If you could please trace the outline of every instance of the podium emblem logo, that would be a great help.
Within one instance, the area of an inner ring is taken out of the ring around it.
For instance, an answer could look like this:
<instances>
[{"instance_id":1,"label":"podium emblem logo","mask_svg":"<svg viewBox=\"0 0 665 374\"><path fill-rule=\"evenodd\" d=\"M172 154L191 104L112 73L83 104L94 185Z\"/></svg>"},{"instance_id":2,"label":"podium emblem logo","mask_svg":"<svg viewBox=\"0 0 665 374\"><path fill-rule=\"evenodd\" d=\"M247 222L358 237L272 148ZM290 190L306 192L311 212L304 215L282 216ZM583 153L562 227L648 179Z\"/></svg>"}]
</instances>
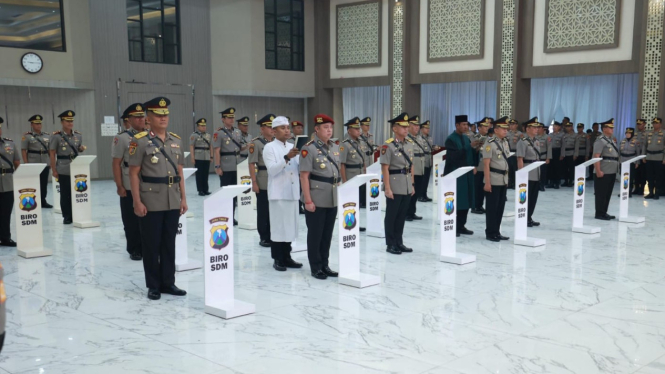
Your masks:
<instances>
[{"instance_id":1,"label":"podium emblem logo","mask_svg":"<svg viewBox=\"0 0 665 374\"><path fill-rule=\"evenodd\" d=\"M438 178L439 174L439 166L437 163L435 166L435 178Z\"/></svg>"},{"instance_id":2,"label":"podium emblem logo","mask_svg":"<svg viewBox=\"0 0 665 374\"><path fill-rule=\"evenodd\" d=\"M87 182L87 175L76 175L75 178L75 191L78 192L83 192L87 191L88 187Z\"/></svg>"},{"instance_id":3,"label":"podium emblem logo","mask_svg":"<svg viewBox=\"0 0 665 374\"><path fill-rule=\"evenodd\" d=\"M224 248L229 245L230 239L228 233L228 225L225 223L228 222L228 218L224 217L217 217L209 221L214 224L210 229L211 236L210 240L210 244L211 248L215 249L220 250Z\"/></svg>"},{"instance_id":4,"label":"podium emblem logo","mask_svg":"<svg viewBox=\"0 0 665 374\"><path fill-rule=\"evenodd\" d=\"M579 181L577 187L577 194L578 196L582 196L584 193L584 182Z\"/></svg>"},{"instance_id":5,"label":"podium emblem logo","mask_svg":"<svg viewBox=\"0 0 665 374\"><path fill-rule=\"evenodd\" d=\"M34 210L37 206L35 193L37 189L23 189L18 191L20 192L19 200L19 208L23 211L28 212Z\"/></svg>"},{"instance_id":6,"label":"podium emblem logo","mask_svg":"<svg viewBox=\"0 0 665 374\"><path fill-rule=\"evenodd\" d=\"M379 195L379 180L377 179L372 179L370 182L370 197L373 198L377 198Z\"/></svg>"},{"instance_id":7,"label":"podium emblem logo","mask_svg":"<svg viewBox=\"0 0 665 374\"><path fill-rule=\"evenodd\" d=\"M452 215L454 212L455 204L454 193L452 192L446 192L444 195L444 213L447 215Z\"/></svg>"},{"instance_id":8,"label":"podium emblem logo","mask_svg":"<svg viewBox=\"0 0 665 374\"><path fill-rule=\"evenodd\" d=\"M250 176L243 176L242 175L240 184L243 185L249 185L251 184L251 180Z\"/></svg>"},{"instance_id":9,"label":"podium emblem logo","mask_svg":"<svg viewBox=\"0 0 665 374\"><path fill-rule=\"evenodd\" d=\"M524 204L527 200L527 193L526 184L520 184L519 187L519 202L520 204Z\"/></svg>"},{"instance_id":10,"label":"podium emblem logo","mask_svg":"<svg viewBox=\"0 0 665 374\"><path fill-rule=\"evenodd\" d=\"M347 230L352 230L356 227L357 223L356 214L356 208L355 210L356 204L354 203L347 203L343 205L344 209L343 215L344 217L343 228Z\"/></svg>"},{"instance_id":11,"label":"podium emblem logo","mask_svg":"<svg viewBox=\"0 0 665 374\"><path fill-rule=\"evenodd\" d=\"M623 189L626 190L628 189L629 185L629 175L628 173L624 173L623 180Z\"/></svg>"}]
</instances>

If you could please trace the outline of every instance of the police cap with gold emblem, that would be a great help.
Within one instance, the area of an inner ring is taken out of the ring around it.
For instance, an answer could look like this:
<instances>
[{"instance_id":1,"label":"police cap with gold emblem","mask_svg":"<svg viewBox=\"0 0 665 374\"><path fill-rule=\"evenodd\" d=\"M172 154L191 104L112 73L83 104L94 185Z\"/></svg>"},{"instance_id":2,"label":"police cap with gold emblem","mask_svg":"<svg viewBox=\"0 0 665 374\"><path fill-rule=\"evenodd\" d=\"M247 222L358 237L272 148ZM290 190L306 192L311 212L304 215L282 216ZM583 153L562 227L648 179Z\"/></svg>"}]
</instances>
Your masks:
<instances>
[{"instance_id":1,"label":"police cap with gold emblem","mask_svg":"<svg viewBox=\"0 0 665 374\"><path fill-rule=\"evenodd\" d=\"M275 118L275 115L273 114L267 114L262 118L257 121L257 125L262 126L272 127L272 122Z\"/></svg>"},{"instance_id":2,"label":"police cap with gold emblem","mask_svg":"<svg viewBox=\"0 0 665 374\"><path fill-rule=\"evenodd\" d=\"M298 121L291 121L291 126L293 127L300 126L304 126L302 122Z\"/></svg>"},{"instance_id":3,"label":"police cap with gold emblem","mask_svg":"<svg viewBox=\"0 0 665 374\"><path fill-rule=\"evenodd\" d=\"M493 123L494 127L502 128L504 129L508 129L509 127L508 122L509 118L506 116L504 117L503 117L494 121Z\"/></svg>"},{"instance_id":4,"label":"police cap with gold emblem","mask_svg":"<svg viewBox=\"0 0 665 374\"><path fill-rule=\"evenodd\" d=\"M235 118L235 108L231 107L232 108L228 108L223 111L219 112L222 116L222 118Z\"/></svg>"},{"instance_id":5,"label":"police cap with gold emblem","mask_svg":"<svg viewBox=\"0 0 665 374\"><path fill-rule=\"evenodd\" d=\"M642 118L640 118L636 120L636 124L638 125L642 125L646 124L646 120Z\"/></svg>"},{"instance_id":6,"label":"police cap with gold emblem","mask_svg":"<svg viewBox=\"0 0 665 374\"><path fill-rule=\"evenodd\" d=\"M75 112L71 110L67 110L58 115L58 116L61 120L68 121L73 121L75 116Z\"/></svg>"},{"instance_id":7,"label":"police cap with gold emblem","mask_svg":"<svg viewBox=\"0 0 665 374\"><path fill-rule=\"evenodd\" d=\"M656 117L652 120L652 124L660 124L662 123L662 119L658 117Z\"/></svg>"},{"instance_id":8,"label":"police cap with gold emblem","mask_svg":"<svg viewBox=\"0 0 665 374\"><path fill-rule=\"evenodd\" d=\"M540 127L540 123L538 121L538 117L534 117L530 119L524 124L528 127Z\"/></svg>"},{"instance_id":9,"label":"police cap with gold emblem","mask_svg":"<svg viewBox=\"0 0 665 374\"><path fill-rule=\"evenodd\" d=\"M484 117L484 118L477 122L476 123L477 125L482 126L491 126L493 122L493 118L489 117Z\"/></svg>"},{"instance_id":10,"label":"police cap with gold emblem","mask_svg":"<svg viewBox=\"0 0 665 374\"><path fill-rule=\"evenodd\" d=\"M204 118L200 118L200 119L196 121L197 126L201 126L206 127L207 125L207 120Z\"/></svg>"},{"instance_id":11,"label":"police cap with gold emblem","mask_svg":"<svg viewBox=\"0 0 665 374\"><path fill-rule=\"evenodd\" d=\"M168 107L171 103L169 99L164 97L160 97L153 98L153 99L147 102L143 105L146 110L154 113L160 115L168 115L169 111Z\"/></svg>"},{"instance_id":12,"label":"police cap with gold emblem","mask_svg":"<svg viewBox=\"0 0 665 374\"><path fill-rule=\"evenodd\" d=\"M517 120L515 119L510 118L508 121L508 124L511 125L515 125L519 124Z\"/></svg>"},{"instance_id":13,"label":"police cap with gold emblem","mask_svg":"<svg viewBox=\"0 0 665 374\"><path fill-rule=\"evenodd\" d=\"M314 117L314 122L315 126L318 126L327 123L333 124L334 126L334 122L332 118L327 115L323 114L319 114Z\"/></svg>"},{"instance_id":14,"label":"police cap with gold emblem","mask_svg":"<svg viewBox=\"0 0 665 374\"><path fill-rule=\"evenodd\" d=\"M426 128L429 129L430 127L430 121L428 120L420 124L421 129L422 128Z\"/></svg>"},{"instance_id":15,"label":"police cap with gold emblem","mask_svg":"<svg viewBox=\"0 0 665 374\"><path fill-rule=\"evenodd\" d=\"M415 116L412 116L408 119L409 123L415 125L419 125L420 120L418 115L413 115Z\"/></svg>"},{"instance_id":16,"label":"police cap with gold emblem","mask_svg":"<svg viewBox=\"0 0 665 374\"><path fill-rule=\"evenodd\" d=\"M578 123L576 127L578 128L576 129L580 129L580 128L584 129L585 125L586 124L580 123Z\"/></svg>"},{"instance_id":17,"label":"police cap with gold emblem","mask_svg":"<svg viewBox=\"0 0 665 374\"><path fill-rule=\"evenodd\" d=\"M349 129L359 129L360 127L360 120L358 117L354 117L343 125Z\"/></svg>"},{"instance_id":18,"label":"police cap with gold emblem","mask_svg":"<svg viewBox=\"0 0 665 374\"><path fill-rule=\"evenodd\" d=\"M606 128L604 127L610 128L614 128L614 118L612 118L604 122L600 122L601 128Z\"/></svg>"},{"instance_id":19,"label":"police cap with gold emblem","mask_svg":"<svg viewBox=\"0 0 665 374\"><path fill-rule=\"evenodd\" d=\"M41 124L43 120L43 118L41 115L37 114L29 118L29 120L28 120L30 123Z\"/></svg>"},{"instance_id":20,"label":"police cap with gold emblem","mask_svg":"<svg viewBox=\"0 0 665 374\"><path fill-rule=\"evenodd\" d=\"M139 103L134 103L125 109L121 118L125 119L131 117L144 117L145 113L143 104Z\"/></svg>"},{"instance_id":21,"label":"police cap with gold emblem","mask_svg":"<svg viewBox=\"0 0 665 374\"><path fill-rule=\"evenodd\" d=\"M238 125L248 125L249 123L249 117L245 116L237 120Z\"/></svg>"},{"instance_id":22,"label":"police cap with gold emblem","mask_svg":"<svg viewBox=\"0 0 665 374\"><path fill-rule=\"evenodd\" d=\"M633 127L627 127L625 131L626 134L631 133L629 134L633 134L635 130Z\"/></svg>"},{"instance_id":23,"label":"police cap with gold emblem","mask_svg":"<svg viewBox=\"0 0 665 374\"><path fill-rule=\"evenodd\" d=\"M573 125L573 123L568 121L569 122L565 122L563 123L564 127L572 127Z\"/></svg>"},{"instance_id":24,"label":"police cap with gold emblem","mask_svg":"<svg viewBox=\"0 0 665 374\"><path fill-rule=\"evenodd\" d=\"M393 125L398 125L404 127L408 127L409 122L409 118L408 113L404 112L387 122L391 123Z\"/></svg>"},{"instance_id":25,"label":"police cap with gold emblem","mask_svg":"<svg viewBox=\"0 0 665 374\"><path fill-rule=\"evenodd\" d=\"M372 119L370 118L372 117L366 117L360 120L361 125L370 125Z\"/></svg>"}]
</instances>

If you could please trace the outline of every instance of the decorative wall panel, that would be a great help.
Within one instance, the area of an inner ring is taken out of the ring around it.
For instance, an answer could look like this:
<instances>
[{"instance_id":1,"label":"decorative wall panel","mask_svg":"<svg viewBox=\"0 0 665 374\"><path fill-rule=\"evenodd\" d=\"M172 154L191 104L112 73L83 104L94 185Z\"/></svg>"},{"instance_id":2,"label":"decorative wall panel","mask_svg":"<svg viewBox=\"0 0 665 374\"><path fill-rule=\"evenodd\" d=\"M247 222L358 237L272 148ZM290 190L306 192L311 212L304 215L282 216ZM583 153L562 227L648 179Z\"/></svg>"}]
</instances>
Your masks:
<instances>
[{"instance_id":1,"label":"decorative wall panel","mask_svg":"<svg viewBox=\"0 0 665 374\"><path fill-rule=\"evenodd\" d=\"M483 58L484 42L485 0L429 0L428 19L428 61L432 62L441 61Z\"/></svg>"},{"instance_id":2,"label":"decorative wall panel","mask_svg":"<svg viewBox=\"0 0 665 374\"><path fill-rule=\"evenodd\" d=\"M662 0L649 0L647 23L645 56L643 72L642 117L649 120L658 115L659 107L658 103L659 95L659 89L661 77L660 71L662 55L664 5Z\"/></svg>"},{"instance_id":3,"label":"decorative wall panel","mask_svg":"<svg viewBox=\"0 0 665 374\"><path fill-rule=\"evenodd\" d=\"M337 68L381 66L381 0L337 5Z\"/></svg>"},{"instance_id":4,"label":"decorative wall panel","mask_svg":"<svg viewBox=\"0 0 665 374\"><path fill-rule=\"evenodd\" d=\"M515 5L516 0L503 0L502 19L502 39L501 62L501 71L499 113L499 117L507 116L511 116L512 112L513 97L514 77L515 29Z\"/></svg>"},{"instance_id":5,"label":"decorative wall panel","mask_svg":"<svg viewBox=\"0 0 665 374\"><path fill-rule=\"evenodd\" d=\"M393 55L392 78L392 105L393 117L395 117L402 112L403 104L403 90L404 74L403 63L404 41L404 6L401 1L394 4L393 15Z\"/></svg>"},{"instance_id":6,"label":"decorative wall panel","mask_svg":"<svg viewBox=\"0 0 665 374\"><path fill-rule=\"evenodd\" d=\"M621 0L547 0L546 9L545 53L562 52L574 50L584 50L614 48L618 46L619 34L619 24Z\"/></svg>"}]
</instances>

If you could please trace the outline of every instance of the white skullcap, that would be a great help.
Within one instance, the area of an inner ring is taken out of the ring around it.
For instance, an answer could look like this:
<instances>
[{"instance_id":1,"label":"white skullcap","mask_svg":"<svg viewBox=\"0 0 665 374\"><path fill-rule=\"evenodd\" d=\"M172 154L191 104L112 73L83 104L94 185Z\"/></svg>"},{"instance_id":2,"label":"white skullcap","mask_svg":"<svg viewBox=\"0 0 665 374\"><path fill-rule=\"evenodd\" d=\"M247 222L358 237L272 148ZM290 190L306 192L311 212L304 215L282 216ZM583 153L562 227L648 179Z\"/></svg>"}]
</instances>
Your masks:
<instances>
[{"instance_id":1,"label":"white skullcap","mask_svg":"<svg viewBox=\"0 0 665 374\"><path fill-rule=\"evenodd\" d=\"M282 116L277 116L272 122L272 127L273 129L280 126L289 126L290 124L289 120L286 117Z\"/></svg>"}]
</instances>

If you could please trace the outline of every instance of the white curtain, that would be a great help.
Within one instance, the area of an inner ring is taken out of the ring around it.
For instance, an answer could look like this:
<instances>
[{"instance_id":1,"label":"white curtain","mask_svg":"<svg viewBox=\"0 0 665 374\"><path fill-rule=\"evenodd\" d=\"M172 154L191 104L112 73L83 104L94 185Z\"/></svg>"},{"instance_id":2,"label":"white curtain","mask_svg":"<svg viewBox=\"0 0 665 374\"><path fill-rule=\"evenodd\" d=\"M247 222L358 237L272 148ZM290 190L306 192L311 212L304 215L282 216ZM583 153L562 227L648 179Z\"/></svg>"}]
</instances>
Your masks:
<instances>
[{"instance_id":1,"label":"white curtain","mask_svg":"<svg viewBox=\"0 0 665 374\"><path fill-rule=\"evenodd\" d=\"M446 139L454 130L454 116L467 114L470 122L476 122L487 116L493 117L497 110L496 100L497 94L497 86L496 81L476 81L474 82L461 82L437 84L422 84L421 89L421 107L420 118L423 123L426 119L431 121L431 135L436 144L443 145Z\"/></svg>"},{"instance_id":2,"label":"white curtain","mask_svg":"<svg viewBox=\"0 0 665 374\"><path fill-rule=\"evenodd\" d=\"M390 118L391 110L390 86L374 86L372 87L356 87L343 89L343 105L344 123L354 117L358 117L362 119L366 117L372 117L370 132L374 135L375 143L382 144L389 136L385 125Z\"/></svg>"},{"instance_id":3,"label":"white curtain","mask_svg":"<svg viewBox=\"0 0 665 374\"><path fill-rule=\"evenodd\" d=\"M549 124L554 120L561 121L564 116L568 117L575 123L585 123L585 129L590 129L594 122L603 122L611 118L615 118L615 137L619 140L623 138L626 127L635 127L638 92L638 74L620 74L616 75L605 75L531 79L531 99L530 110L531 116L538 116L541 122ZM523 122L528 119L518 119Z\"/></svg>"}]
</instances>

